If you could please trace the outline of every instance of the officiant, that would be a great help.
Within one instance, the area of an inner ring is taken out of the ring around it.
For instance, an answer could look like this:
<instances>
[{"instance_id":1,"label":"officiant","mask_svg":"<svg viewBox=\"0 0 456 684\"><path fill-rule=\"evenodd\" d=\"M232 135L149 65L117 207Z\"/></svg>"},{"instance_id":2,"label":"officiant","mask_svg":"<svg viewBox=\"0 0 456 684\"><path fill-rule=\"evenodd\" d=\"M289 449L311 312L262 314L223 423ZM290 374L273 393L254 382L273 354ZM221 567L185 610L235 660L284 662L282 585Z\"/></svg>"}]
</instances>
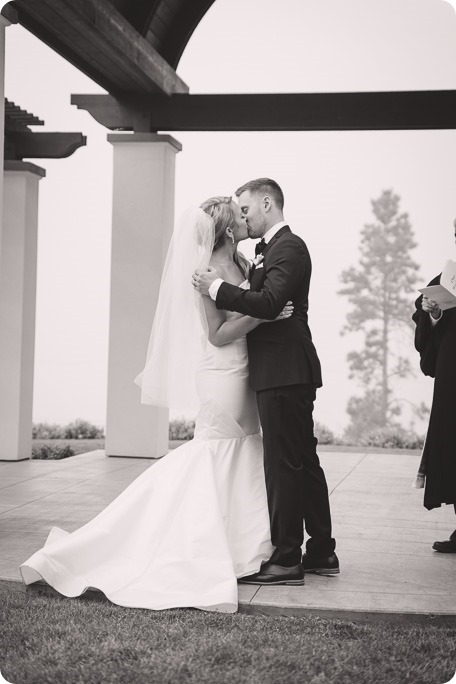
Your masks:
<instances>
[{"instance_id":1,"label":"officiant","mask_svg":"<svg viewBox=\"0 0 456 684\"><path fill-rule=\"evenodd\" d=\"M456 513L456 307L442 310L434 300L422 294L415 302L416 309L412 317L416 325L415 338L415 346L420 355L420 366L423 373L435 379L432 405L419 474L424 478L424 506L429 510L445 504L453 505ZM443 553L456 553L456 529L447 540L434 542L433 550ZM429 286L440 284L441 274L430 282ZM454 223L456 241L456 219Z\"/></svg>"}]
</instances>

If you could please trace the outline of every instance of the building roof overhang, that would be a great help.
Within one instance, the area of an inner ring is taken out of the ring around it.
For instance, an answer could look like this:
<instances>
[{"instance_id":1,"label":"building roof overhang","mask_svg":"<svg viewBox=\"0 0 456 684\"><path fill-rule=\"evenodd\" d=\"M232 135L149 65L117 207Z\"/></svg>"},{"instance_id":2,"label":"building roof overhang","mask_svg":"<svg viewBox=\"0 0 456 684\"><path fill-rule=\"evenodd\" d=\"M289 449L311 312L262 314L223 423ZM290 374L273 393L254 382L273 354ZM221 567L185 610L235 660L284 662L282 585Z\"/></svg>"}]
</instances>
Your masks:
<instances>
[{"instance_id":1,"label":"building roof overhang","mask_svg":"<svg viewBox=\"0 0 456 684\"><path fill-rule=\"evenodd\" d=\"M163 93L167 95L188 92L188 87L176 73L175 68L192 32L211 2L198 0L127 0L44 0L12 0L1 11L8 19L8 12L16 11L18 22L110 93L116 95Z\"/></svg>"},{"instance_id":2,"label":"building roof overhang","mask_svg":"<svg viewBox=\"0 0 456 684\"><path fill-rule=\"evenodd\" d=\"M90 113L108 128L140 131L177 130L358 130L455 128L455 90L435 91L367 93L313 93L241 95L189 95L187 85L180 79L175 70L192 33L215 0L14 0L1 9L4 16L16 15L21 24L108 91L109 95L74 95L72 102Z\"/></svg>"},{"instance_id":3,"label":"building roof overhang","mask_svg":"<svg viewBox=\"0 0 456 684\"><path fill-rule=\"evenodd\" d=\"M34 132L28 127L44 125L44 121L5 98L5 132L4 159L8 161L17 161L27 158L62 158L67 157L74 153L78 148L86 145L86 137L80 133L66 132Z\"/></svg>"}]
</instances>

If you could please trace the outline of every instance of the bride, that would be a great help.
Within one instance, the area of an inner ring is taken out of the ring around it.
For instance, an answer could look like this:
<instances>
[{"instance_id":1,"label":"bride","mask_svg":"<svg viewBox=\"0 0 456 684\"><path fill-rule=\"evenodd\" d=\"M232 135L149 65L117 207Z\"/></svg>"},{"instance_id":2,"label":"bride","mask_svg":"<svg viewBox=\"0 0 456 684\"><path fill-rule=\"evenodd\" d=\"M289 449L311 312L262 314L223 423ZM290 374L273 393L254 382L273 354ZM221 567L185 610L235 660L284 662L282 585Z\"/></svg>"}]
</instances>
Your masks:
<instances>
[{"instance_id":1,"label":"bride","mask_svg":"<svg viewBox=\"0 0 456 684\"><path fill-rule=\"evenodd\" d=\"M263 450L255 393L249 388L246 334L260 324L272 323L216 309L215 302L194 292L190 277L197 268L216 267L224 280L248 289L249 262L237 250L238 243L248 237L246 225L241 219L239 206L228 197L214 197L184 215L173 233L163 273L145 368L135 381L141 388L141 402L161 406L175 406L185 397L197 396L199 404L194 439L175 449L145 471L94 519L70 534L54 526L43 548L21 565L22 580L27 584L43 579L63 595L74 598L90 588L98 589L117 605L158 610L191 606L209 611L236 612L238 604L237 578L255 573L272 552L263 464ZM293 307L287 306L278 318L289 318Z\"/></svg>"}]
</instances>

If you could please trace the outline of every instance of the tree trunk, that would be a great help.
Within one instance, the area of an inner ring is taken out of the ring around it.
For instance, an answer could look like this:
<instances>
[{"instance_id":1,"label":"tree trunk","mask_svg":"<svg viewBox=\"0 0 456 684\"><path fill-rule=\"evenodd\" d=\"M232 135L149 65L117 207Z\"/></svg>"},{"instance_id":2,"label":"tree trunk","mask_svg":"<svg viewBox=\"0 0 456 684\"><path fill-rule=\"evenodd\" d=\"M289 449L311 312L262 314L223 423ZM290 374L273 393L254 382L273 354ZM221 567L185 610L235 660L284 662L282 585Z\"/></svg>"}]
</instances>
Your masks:
<instances>
[{"instance_id":1,"label":"tree trunk","mask_svg":"<svg viewBox=\"0 0 456 684\"><path fill-rule=\"evenodd\" d=\"M381 410L382 420L382 427L387 427L388 398L389 391L388 384L388 329L389 325L388 308L387 278L385 275L383 285L383 321L382 344L382 406Z\"/></svg>"}]
</instances>

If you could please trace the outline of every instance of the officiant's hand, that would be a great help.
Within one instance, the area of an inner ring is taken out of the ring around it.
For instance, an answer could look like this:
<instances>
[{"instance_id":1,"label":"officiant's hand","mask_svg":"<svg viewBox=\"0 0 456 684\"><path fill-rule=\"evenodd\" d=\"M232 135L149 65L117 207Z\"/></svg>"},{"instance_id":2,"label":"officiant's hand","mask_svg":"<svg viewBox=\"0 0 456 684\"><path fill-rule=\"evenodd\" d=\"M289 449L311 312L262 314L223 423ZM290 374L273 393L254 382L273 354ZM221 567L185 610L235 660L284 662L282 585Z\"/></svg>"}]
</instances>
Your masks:
<instances>
[{"instance_id":1,"label":"officiant's hand","mask_svg":"<svg viewBox=\"0 0 456 684\"><path fill-rule=\"evenodd\" d=\"M433 318L436 319L440 318L441 314L441 310L435 301L430 299L423 295L422 306L423 311L430 313Z\"/></svg>"},{"instance_id":2,"label":"officiant's hand","mask_svg":"<svg viewBox=\"0 0 456 684\"><path fill-rule=\"evenodd\" d=\"M209 287L216 279L220 278L220 274L216 269L209 266L207 270L199 270L195 271L192 277L192 283L196 290L198 290L201 294L205 295L209 295Z\"/></svg>"}]
</instances>

